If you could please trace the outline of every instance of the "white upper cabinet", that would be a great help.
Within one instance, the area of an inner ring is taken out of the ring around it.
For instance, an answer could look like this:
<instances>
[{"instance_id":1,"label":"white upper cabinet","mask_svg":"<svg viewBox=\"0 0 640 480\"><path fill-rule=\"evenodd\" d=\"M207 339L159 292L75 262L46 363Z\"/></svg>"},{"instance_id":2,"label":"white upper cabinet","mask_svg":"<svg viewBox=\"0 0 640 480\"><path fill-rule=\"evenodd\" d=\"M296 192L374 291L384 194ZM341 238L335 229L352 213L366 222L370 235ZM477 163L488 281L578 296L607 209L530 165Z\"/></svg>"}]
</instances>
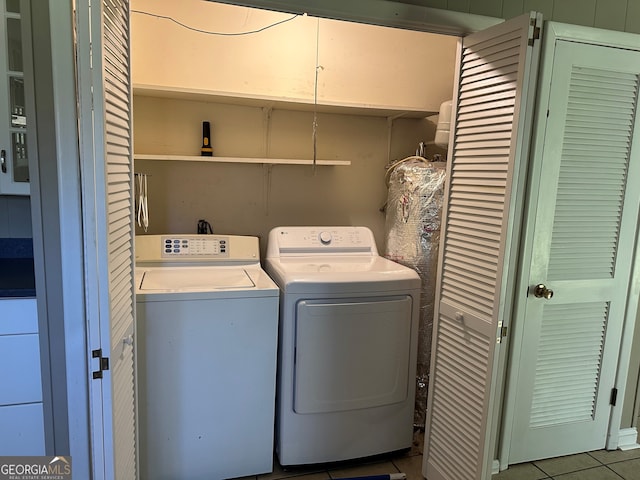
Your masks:
<instances>
[{"instance_id":1,"label":"white upper cabinet","mask_svg":"<svg viewBox=\"0 0 640 480\"><path fill-rule=\"evenodd\" d=\"M264 10L193 0L177 2L165 0L133 0L132 5L132 75L135 94L159 96L210 96L211 100L281 106L288 108L312 107L317 103L319 109L336 108L364 109L362 113L388 115L407 113L418 116L437 111L441 102L451 98L456 38L425 33L273 12Z\"/></svg>"},{"instance_id":2,"label":"white upper cabinet","mask_svg":"<svg viewBox=\"0 0 640 480\"><path fill-rule=\"evenodd\" d=\"M453 37L399 29L334 20L320 19L318 39L318 100L323 104L405 111L419 116L426 112L438 112L441 102L451 99L457 37Z\"/></svg>"},{"instance_id":3,"label":"white upper cabinet","mask_svg":"<svg viewBox=\"0 0 640 480\"><path fill-rule=\"evenodd\" d=\"M173 91L197 92L225 96L300 101L311 99L314 88L315 51L315 20L307 17L298 17L257 34L239 35L220 35L196 31L185 27L223 34L232 34L257 30L294 16L195 0L180 1L135 0L132 4L132 76L135 87L149 87ZM155 17L150 14L170 18L184 25L180 25L166 18Z\"/></svg>"}]
</instances>

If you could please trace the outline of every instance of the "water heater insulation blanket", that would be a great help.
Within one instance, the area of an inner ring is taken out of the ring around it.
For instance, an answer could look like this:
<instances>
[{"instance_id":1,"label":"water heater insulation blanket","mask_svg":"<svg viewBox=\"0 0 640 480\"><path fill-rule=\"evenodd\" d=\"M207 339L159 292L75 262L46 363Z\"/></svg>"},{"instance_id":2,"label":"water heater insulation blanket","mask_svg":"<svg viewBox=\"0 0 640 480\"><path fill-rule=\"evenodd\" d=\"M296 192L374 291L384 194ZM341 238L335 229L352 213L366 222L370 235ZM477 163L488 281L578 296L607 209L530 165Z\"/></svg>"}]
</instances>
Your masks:
<instances>
[{"instance_id":1,"label":"water heater insulation blanket","mask_svg":"<svg viewBox=\"0 0 640 480\"><path fill-rule=\"evenodd\" d=\"M389 184L385 226L386 238L385 257L414 269L421 278L421 297L416 378L416 399L414 419L414 426L423 427L426 419L426 405L431 352L435 289L445 176L445 162L424 162L417 160L409 160L396 167L389 177Z\"/></svg>"}]
</instances>

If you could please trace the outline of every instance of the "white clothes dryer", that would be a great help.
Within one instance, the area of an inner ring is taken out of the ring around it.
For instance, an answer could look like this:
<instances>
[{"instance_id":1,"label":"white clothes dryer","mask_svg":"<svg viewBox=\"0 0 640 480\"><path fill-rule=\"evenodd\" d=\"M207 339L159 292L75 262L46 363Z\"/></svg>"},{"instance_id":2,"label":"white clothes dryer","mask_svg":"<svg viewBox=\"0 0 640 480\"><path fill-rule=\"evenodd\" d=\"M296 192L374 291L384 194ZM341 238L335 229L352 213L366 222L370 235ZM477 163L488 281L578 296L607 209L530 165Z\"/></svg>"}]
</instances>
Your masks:
<instances>
[{"instance_id":1,"label":"white clothes dryer","mask_svg":"<svg viewBox=\"0 0 640 480\"><path fill-rule=\"evenodd\" d=\"M379 256L372 232L364 227L280 227L272 230L269 236L265 268L281 289L278 388L276 415L276 450L280 463L285 466L339 461L375 455L409 448L412 444L419 303L421 280L415 271Z\"/></svg>"},{"instance_id":2,"label":"white clothes dryer","mask_svg":"<svg viewBox=\"0 0 640 480\"><path fill-rule=\"evenodd\" d=\"M142 479L225 479L272 472L273 449L279 289L260 267L258 238L224 235L146 235L136 237L137 365L140 470Z\"/></svg>"}]
</instances>

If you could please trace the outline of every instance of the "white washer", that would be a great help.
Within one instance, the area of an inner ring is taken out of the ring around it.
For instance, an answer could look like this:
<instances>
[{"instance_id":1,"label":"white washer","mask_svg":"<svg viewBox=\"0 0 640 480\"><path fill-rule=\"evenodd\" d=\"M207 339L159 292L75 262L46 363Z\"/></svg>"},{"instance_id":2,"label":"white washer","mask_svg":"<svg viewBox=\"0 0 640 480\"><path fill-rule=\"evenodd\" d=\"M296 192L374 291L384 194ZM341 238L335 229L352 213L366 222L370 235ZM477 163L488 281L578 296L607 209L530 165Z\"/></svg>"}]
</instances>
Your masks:
<instances>
[{"instance_id":1,"label":"white washer","mask_svg":"<svg viewBox=\"0 0 640 480\"><path fill-rule=\"evenodd\" d=\"M419 300L421 280L415 271L379 256L371 230L363 227L281 227L270 231L265 269L281 288L278 393L276 413L276 451L282 465L296 465L339 461L369 456L409 448L412 444Z\"/></svg>"},{"instance_id":2,"label":"white washer","mask_svg":"<svg viewBox=\"0 0 640 480\"><path fill-rule=\"evenodd\" d=\"M260 267L258 239L254 237L210 235L147 235L136 237L137 361L140 469L142 479L222 479L272 472L277 351L279 289Z\"/></svg>"}]
</instances>

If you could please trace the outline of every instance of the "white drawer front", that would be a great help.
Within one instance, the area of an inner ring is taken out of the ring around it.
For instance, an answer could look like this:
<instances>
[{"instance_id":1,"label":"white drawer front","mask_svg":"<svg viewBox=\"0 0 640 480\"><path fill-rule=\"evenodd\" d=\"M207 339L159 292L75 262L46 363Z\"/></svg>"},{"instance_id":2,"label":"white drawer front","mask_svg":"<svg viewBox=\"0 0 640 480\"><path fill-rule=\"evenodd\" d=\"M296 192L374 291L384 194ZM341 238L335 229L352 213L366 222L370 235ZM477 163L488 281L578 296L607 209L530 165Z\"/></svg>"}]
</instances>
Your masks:
<instances>
[{"instance_id":1,"label":"white drawer front","mask_svg":"<svg viewBox=\"0 0 640 480\"><path fill-rule=\"evenodd\" d=\"M35 298L13 298L11 299L4 299L0 300L0 335L9 335L25 333L38 333L37 306Z\"/></svg>"},{"instance_id":2,"label":"white drawer front","mask_svg":"<svg viewBox=\"0 0 640 480\"><path fill-rule=\"evenodd\" d=\"M41 402L32 404L7 406L0 407L0 451L2 455L11 456L40 456L45 454L43 410Z\"/></svg>"},{"instance_id":3,"label":"white drawer front","mask_svg":"<svg viewBox=\"0 0 640 480\"><path fill-rule=\"evenodd\" d=\"M8 335L0 336L0 386L0 405L10 405L14 404L38 402L42 401L41 372L40 362L39 339L38 334L29 334L27 335Z\"/></svg>"}]
</instances>

